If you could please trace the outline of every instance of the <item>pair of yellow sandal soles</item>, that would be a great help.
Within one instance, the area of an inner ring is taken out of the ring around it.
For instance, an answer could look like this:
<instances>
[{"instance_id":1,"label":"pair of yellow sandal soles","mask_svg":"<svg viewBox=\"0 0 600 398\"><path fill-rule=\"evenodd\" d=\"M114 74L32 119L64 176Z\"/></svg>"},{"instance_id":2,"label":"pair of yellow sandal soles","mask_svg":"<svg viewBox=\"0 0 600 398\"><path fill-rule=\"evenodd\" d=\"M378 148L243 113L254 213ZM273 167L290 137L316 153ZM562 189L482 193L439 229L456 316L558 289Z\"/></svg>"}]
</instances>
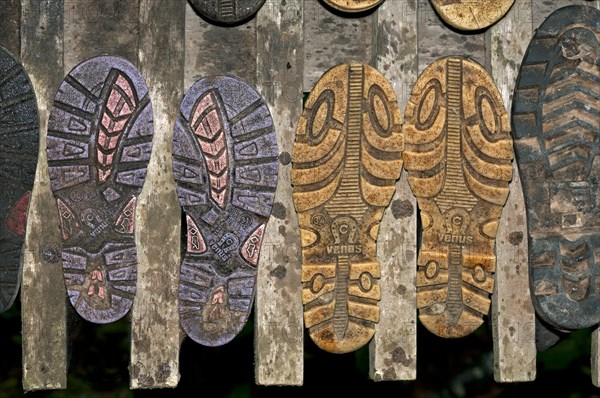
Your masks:
<instances>
[{"instance_id":1,"label":"pair of yellow sandal soles","mask_svg":"<svg viewBox=\"0 0 600 398\"><path fill-rule=\"evenodd\" d=\"M380 72L365 64L342 64L331 69L316 83L298 123L292 158L293 199L299 218L303 257L302 271L304 319L311 337L319 347L330 352L343 353L358 349L372 339L375 324L379 321L380 267L376 257L376 243L383 214L395 191L395 185L404 167L408 173L408 180L420 208L422 235L416 282L420 320L431 332L443 337L460 337L469 334L482 324L490 306L490 295L493 291L496 258L494 250L498 221L509 192L508 185L512 177L513 153L509 119L500 95L492 79L478 63L463 57L447 57L434 62L422 74L415 85L406 108L404 126L393 87Z\"/></svg>"}]
</instances>

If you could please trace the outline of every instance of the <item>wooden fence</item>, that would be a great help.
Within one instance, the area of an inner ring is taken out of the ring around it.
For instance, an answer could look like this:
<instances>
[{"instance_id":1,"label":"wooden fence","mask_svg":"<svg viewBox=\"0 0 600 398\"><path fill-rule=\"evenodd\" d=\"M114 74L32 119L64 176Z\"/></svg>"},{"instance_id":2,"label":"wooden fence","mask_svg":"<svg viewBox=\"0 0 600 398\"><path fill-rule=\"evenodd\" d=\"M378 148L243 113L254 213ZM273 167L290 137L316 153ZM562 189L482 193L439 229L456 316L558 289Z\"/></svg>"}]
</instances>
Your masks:
<instances>
[{"instance_id":1,"label":"wooden fence","mask_svg":"<svg viewBox=\"0 0 600 398\"><path fill-rule=\"evenodd\" d=\"M3 0L0 15L0 44L21 57L37 95L40 117L40 155L28 220L22 285L23 385L25 390L66 388L67 370L68 307L61 269L59 224L55 204L50 188L45 150L45 132L54 94L65 74L79 62L102 53L126 57L140 69L147 82L154 111L154 145L146 182L136 209L136 235L139 264L137 293L131 315L130 388L175 387L179 380L179 352L182 336L179 327L177 296L180 255L180 215L171 166L172 131L183 93L199 77L214 74L236 74L257 87L268 103L276 126L280 151L279 184L260 259L255 312L255 382L262 385L302 385L304 350L300 275L301 255L297 217L291 200L290 157L296 121L302 110L302 99L324 71L338 63L361 61L377 67L394 84L402 110L419 73L431 62L445 55L464 55L479 61L494 76L508 110L520 62L535 28L555 9L573 3L600 5L600 1L543 0L517 0L508 14L496 25L482 33L461 34L443 25L427 0L386 0L376 11L357 17L332 13L316 0L268 0L255 18L240 27L217 27L200 18L184 0ZM370 346L370 375L373 380L415 380L417 355L415 294L416 254L416 205L403 174L380 228L378 255L381 266L381 318ZM503 214L496 246L498 261L491 319L494 336L495 379L500 382L532 381L535 377L534 311L529 297L527 236L523 195L516 167L510 195ZM593 333L592 356L593 384L599 385L600 367L598 363L600 335L598 330Z\"/></svg>"}]
</instances>

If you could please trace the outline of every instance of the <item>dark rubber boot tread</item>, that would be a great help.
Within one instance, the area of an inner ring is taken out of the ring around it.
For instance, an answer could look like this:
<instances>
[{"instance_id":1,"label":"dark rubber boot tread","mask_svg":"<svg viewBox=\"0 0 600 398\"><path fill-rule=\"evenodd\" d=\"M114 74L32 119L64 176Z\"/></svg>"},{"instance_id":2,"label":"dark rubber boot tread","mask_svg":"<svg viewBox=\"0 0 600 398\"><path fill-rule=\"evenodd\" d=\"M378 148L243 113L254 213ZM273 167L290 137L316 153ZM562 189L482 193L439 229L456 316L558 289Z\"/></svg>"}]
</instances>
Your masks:
<instances>
[{"instance_id":1,"label":"dark rubber boot tread","mask_svg":"<svg viewBox=\"0 0 600 398\"><path fill-rule=\"evenodd\" d=\"M555 11L536 31L523 60L515 89L512 113L513 130L516 138L516 154L525 196L530 247L530 280L533 302L539 316L552 326L564 330L574 330L600 324L600 41L600 11L592 7L570 6Z\"/></svg>"}]
</instances>

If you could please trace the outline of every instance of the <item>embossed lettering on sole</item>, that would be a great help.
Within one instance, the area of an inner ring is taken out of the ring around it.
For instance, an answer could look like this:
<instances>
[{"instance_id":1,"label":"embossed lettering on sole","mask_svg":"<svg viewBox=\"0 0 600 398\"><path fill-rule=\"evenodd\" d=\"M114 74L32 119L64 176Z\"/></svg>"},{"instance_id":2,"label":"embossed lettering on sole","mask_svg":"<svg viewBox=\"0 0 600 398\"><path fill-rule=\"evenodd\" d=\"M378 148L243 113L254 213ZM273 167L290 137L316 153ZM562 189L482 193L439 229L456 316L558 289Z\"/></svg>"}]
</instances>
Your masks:
<instances>
[{"instance_id":1,"label":"embossed lettering on sole","mask_svg":"<svg viewBox=\"0 0 600 398\"><path fill-rule=\"evenodd\" d=\"M183 99L174 132L173 155L173 167L179 200L186 214L186 249L180 270L179 305L182 329L195 341L206 346L219 346L231 341L240 331L246 322L254 301L257 267L265 229L271 210L276 189L278 170L278 148L272 119L268 108L256 90L237 78L225 76L206 77L193 85Z\"/></svg>"},{"instance_id":2,"label":"embossed lettering on sole","mask_svg":"<svg viewBox=\"0 0 600 398\"><path fill-rule=\"evenodd\" d=\"M62 256L64 277L70 301L82 318L97 323L108 323L123 317L131 308L136 290L137 262L134 228L136 202L143 185L152 146L152 110L147 88L141 75L131 63L119 57L101 56L87 60L75 67L66 77L58 89L48 121L47 152L51 188L57 201L63 243Z\"/></svg>"},{"instance_id":3,"label":"embossed lettering on sole","mask_svg":"<svg viewBox=\"0 0 600 398\"><path fill-rule=\"evenodd\" d=\"M375 7L385 0L324 0L326 4L330 5L332 7L341 11L348 12L357 12L366 11L371 9Z\"/></svg>"},{"instance_id":4,"label":"embossed lettering on sole","mask_svg":"<svg viewBox=\"0 0 600 398\"><path fill-rule=\"evenodd\" d=\"M330 352L341 353L353 351L365 345L374 335L374 324L379 321L380 267L376 257L376 243L381 217L395 190L395 182L401 174L403 142L401 131L401 116L393 88L383 75L368 65L358 64L345 64L336 66L324 74L314 87L298 123L293 151L292 183L294 187L293 199L299 218L303 257L302 271L304 319L312 339L321 348Z\"/></svg>"},{"instance_id":5,"label":"embossed lettering on sole","mask_svg":"<svg viewBox=\"0 0 600 398\"><path fill-rule=\"evenodd\" d=\"M252 17L263 5L266 0L214 0L210 1L202 0L190 0L190 2L197 12L206 18L219 23L228 24L233 24L240 23Z\"/></svg>"},{"instance_id":6,"label":"embossed lettering on sole","mask_svg":"<svg viewBox=\"0 0 600 398\"><path fill-rule=\"evenodd\" d=\"M2 187L0 191L0 214L2 220L0 230L0 312L7 310L13 303L19 289L21 277L21 249L25 237L27 212L37 164L39 133L39 122L35 95L26 72L16 58L5 49L0 46L0 183Z\"/></svg>"},{"instance_id":7,"label":"embossed lettering on sole","mask_svg":"<svg viewBox=\"0 0 600 398\"><path fill-rule=\"evenodd\" d=\"M446 23L458 29L465 30L477 30L486 28L497 22L506 14L513 4L515 0L431 0L434 7L437 12Z\"/></svg>"},{"instance_id":8,"label":"embossed lettering on sole","mask_svg":"<svg viewBox=\"0 0 600 398\"><path fill-rule=\"evenodd\" d=\"M509 120L499 93L492 79L478 63L461 57L448 57L436 61L423 72L414 86L406 109L404 130L406 142L404 158L410 186L418 201L423 231L418 258L417 287L417 305L421 322L433 333L442 337L462 337L472 332L483 323L483 316L488 314L493 290L496 259L494 250L497 227L503 206L508 196L508 184L512 177L512 142L509 132Z\"/></svg>"},{"instance_id":9,"label":"embossed lettering on sole","mask_svg":"<svg viewBox=\"0 0 600 398\"><path fill-rule=\"evenodd\" d=\"M530 237L530 279L533 301L539 316L558 329L580 329L600 323L600 158L600 11L592 7L571 6L555 11L538 29L529 46L521 67L515 91L512 113L512 121L516 139L516 153L527 206L528 226Z\"/></svg>"}]
</instances>

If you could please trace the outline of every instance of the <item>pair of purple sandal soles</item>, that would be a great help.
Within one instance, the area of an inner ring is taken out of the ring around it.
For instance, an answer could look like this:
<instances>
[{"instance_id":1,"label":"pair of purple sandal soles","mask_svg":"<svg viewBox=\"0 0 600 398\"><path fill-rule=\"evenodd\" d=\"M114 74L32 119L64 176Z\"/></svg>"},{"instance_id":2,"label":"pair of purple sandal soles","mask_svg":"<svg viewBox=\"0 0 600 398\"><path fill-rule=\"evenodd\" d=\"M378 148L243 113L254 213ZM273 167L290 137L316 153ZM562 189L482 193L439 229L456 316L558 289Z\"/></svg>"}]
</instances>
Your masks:
<instances>
[{"instance_id":1,"label":"pair of purple sandal soles","mask_svg":"<svg viewBox=\"0 0 600 398\"><path fill-rule=\"evenodd\" d=\"M184 230L186 248L180 270L179 305L182 329L195 341L208 346L222 345L233 339L244 326L253 305L258 260L266 224L271 212L278 175L277 145L272 118L261 96L245 82L230 76L216 76L202 79L195 83L184 96L174 128L173 147L173 171L180 203L184 210L187 226ZM148 90L141 75L132 64L119 57L100 56L81 63L68 74L58 89L48 123L47 150L51 188L57 201L63 242L62 255L65 283L71 303L83 318L96 323L108 323L124 317L132 306L136 290L137 260L134 232L136 203L146 177L152 149L153 115Z\"/></svg>"}]
</instances>

